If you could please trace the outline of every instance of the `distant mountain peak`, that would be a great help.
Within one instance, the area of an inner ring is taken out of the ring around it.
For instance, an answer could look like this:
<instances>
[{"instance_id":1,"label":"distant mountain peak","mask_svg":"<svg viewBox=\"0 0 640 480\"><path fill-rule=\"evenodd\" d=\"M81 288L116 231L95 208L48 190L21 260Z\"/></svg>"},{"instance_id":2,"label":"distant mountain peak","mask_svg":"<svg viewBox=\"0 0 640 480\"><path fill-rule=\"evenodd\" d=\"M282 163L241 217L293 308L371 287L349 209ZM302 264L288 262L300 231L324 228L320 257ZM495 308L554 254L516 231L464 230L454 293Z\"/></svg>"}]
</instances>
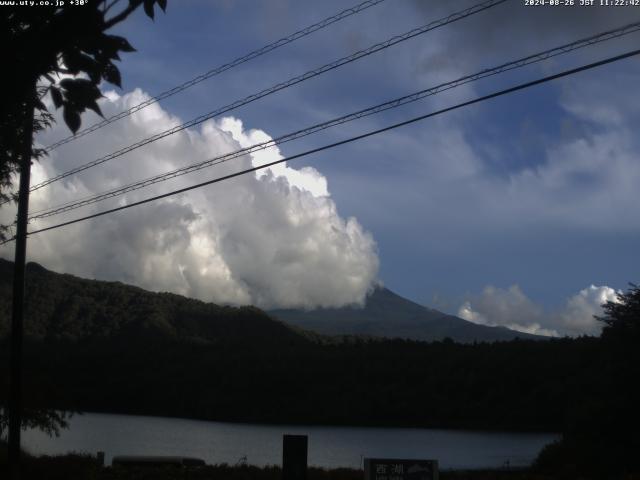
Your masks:
<instances>
[{"instance_id":1,"label":"distant mountain peak","mask_svg":"<svg viewBox=\"0 0 640 480\"><path fill-rule=\"evenodd\" d=\"M251 307L231 308L210 304L173 294L148 292L142 289L117 282L106 282L83 279L72 275L55 273L32 261L27 266L27 310L31 317L26 333L38 336L58 335L87 336L115 335L138 330L146 332L150 329L164 335L194 338L200 338L204 341L215 341L225 335L246 337L248 332L258 332L271 338L293 338L299 335L289 327L274 321L257 308ZM504 327L490 327L473 323L418 304L401 296L379 283L369 293L363 306L351 306L310 310L282 309L268 312L274 317L292 326L328 335L355 335L407 339L425 341L438 341L447 338L462 343L504 341L515 339L547 339L539 336L514 331ZM10 286L13 268L12 262L0 258L0 312L10 312ZM0 318L0 337L8 328L8 318Z\"/></svg>"},{"instance_id":2,"label":"distant mountain peak","mask_svg":"<svg viewBox=\"0 0 640 480\"><path fill-rule=\"evenodd\" d=\"M323 334L334 335L358 335L408 339L426 341L434 341L449 338L462 343L481 342L506 341L516 338L541 340L547 338L511 330L505 327L491 327L477 324L421 305L399 295L381 284L377 284L369 293L364 306L350 306L338 308L328 308L311 310L285 309L272 310L270 313L284 322Z\"/></svg>"}]
</instances>

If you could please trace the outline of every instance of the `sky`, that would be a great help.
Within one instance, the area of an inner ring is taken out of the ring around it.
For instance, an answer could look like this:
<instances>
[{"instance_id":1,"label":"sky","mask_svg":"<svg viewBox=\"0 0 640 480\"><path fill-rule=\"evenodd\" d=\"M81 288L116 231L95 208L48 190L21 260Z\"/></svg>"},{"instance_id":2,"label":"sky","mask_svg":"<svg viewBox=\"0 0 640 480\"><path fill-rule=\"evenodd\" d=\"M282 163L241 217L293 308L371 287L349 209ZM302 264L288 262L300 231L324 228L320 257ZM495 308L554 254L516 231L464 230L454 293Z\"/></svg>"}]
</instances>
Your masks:
<instances>
[{"instance_id":1,"label":"sky","mask_svg":"<svg viewBox=\"0 0 640 480\"><path fill-rule=\"evenodd\" d=\"M29 258L55 270L98 279L121 281L160 291L166 290L210 301L264 307L326 307L362 303L373 286L381 283L406 298L475 322L548 335L598 334L600 305L638 280L640 232L640 138L639 59L633 58L439 116L354 143L297 159L280 166L115 214L29 237ZM640 20L640 7L528 7L520 0L511 1L417 37L274 94L32 194L32 212L219 155L521 57ZM112 32L126 37L138 52L122 55L123 89L103 84L102 112L113 114L357 3L349 0L170 0L166 14L157 14L154 22L139 11ZM378 5L202 83L101 130L59 148L33 168L33 184L322 65L477 3L470 1L387 0ZM415 103L207 169L48 220L33 222L39 228L305 151L537 78L637 48L640 33L634 34L444 92ZM37 139L44 146L69 134L62 120ZM0 255L11 258L11 246L4 246ZM11 218L12 212L3 208L0 220ZM87 113L83 126L98 119Z\"/></svg>"}]
</instances>

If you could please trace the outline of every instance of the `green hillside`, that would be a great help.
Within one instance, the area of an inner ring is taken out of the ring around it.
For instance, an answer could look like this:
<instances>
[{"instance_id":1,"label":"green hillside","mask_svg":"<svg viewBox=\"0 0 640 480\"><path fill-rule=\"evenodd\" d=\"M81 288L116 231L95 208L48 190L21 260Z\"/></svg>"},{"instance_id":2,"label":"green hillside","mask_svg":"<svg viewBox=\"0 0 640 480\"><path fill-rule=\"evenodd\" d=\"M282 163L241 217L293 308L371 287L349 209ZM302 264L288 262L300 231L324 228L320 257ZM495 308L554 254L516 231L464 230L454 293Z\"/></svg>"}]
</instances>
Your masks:
<instances>
[{"instance_id":1,"label":"green hillside","mask_svg":"<svg viewBox=\"0 0 640 480\"><path fill-rule=\"evenodd\" d=\"M147 341L152 338L160 338L203 343L236 342L257 339L271 343L290 342L306 342L303 336L254 307L228 307L200 301L169 293L155 293L117 282L108 282L82 279L71 275L54 273L35 263L28 263L27 268L25 327L25 335L33 339L65 340L124 338L131 341L137 338ZM0 337L7 335L10 319L13 263L0 258Z\"/></svg>"}]
</instances>

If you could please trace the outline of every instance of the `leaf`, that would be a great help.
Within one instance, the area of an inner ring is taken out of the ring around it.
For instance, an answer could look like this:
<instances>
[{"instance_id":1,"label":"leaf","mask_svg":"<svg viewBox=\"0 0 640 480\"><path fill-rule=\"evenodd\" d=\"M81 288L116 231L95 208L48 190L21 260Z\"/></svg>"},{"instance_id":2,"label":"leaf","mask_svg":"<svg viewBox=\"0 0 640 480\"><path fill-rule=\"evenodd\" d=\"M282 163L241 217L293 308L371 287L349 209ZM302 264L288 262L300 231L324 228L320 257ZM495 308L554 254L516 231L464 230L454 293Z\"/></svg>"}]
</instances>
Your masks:
<instances>
[{"instance_id":1,"label":"leaf","mask_svg":"<svg viewBox=\"0 0 640 480\"><path fill-rule=\"evenodd\" d=\"M126 52L132 52L136 51L126 39L122 37L113 35L104 35L103 41L107 41L113 45L113 50L118 50Z\"/></svg>"},{"instance_id":2,"label":"leaf","mask_svg":"<svg viewBox=\"0 0 640 480\"><path fill-rule=\"evenodd\" d=\"M52 100L56 109L58 109L62 106L63 102L62 94L58 88L52 86L50 91L51 93Z\"/></svg>"},{"instance_id":3,"label":"leaf","mask_svg":"<svg viewBox=\"0 0 640 480\"><path fill-rule=\"evenodd\" d=\"M117 67L116 68L113 64L109 64L105 66L103 74L103 78L110 83L122 88L121 81L121 76L119 71Z\"/></svg>"},{"instance_id":4,"label":"leaf","mask_svg":"<svg viewBox=\"0 0 640 480\"><path fill-rule=\"evenodd\" d=\"M39 110L40 111L47 111L47 109L43 102L39 99L36 99L35 102L35 109Z\"/></svg>"},{"instance_id":5,"label":"leaf","mask_svg":"<svg viewBox=\"0 0 640 480\"><path fill-rule=\"evenodd\" d=\"M144 0L144 10L147 15L149 18L154 19L154 8L155 0Z\"/></svg>"},{"instance_id":6,"label":"leaf","mask_svg":"<svg viewBox=\"0 0 640 480\"><path fill-rule=\"evenodd\" d=\"M72 131L75 134L78 130L81 124L80 114L71 106L68 104L64 105L63 117L67 125Z\"/></svg>"},{"instance_id":7,"label":"leaf","mask_svg":"<svg viewBox=\"0 0 640 480\"><path fill-rule=\"evenodd\" d=\"M63 60L68 69L72 71L72 73L76 74L80 72L86 72L88 75L94 83L98 83L100 79L100 65L91 57L76 50L71 50L63 54Z\"/></svg>"},{"instance_id":8,"label":"leaf","mask_svg":"<svg viewBox=\"0 0 640 480\"><path fill-rule=\"evenodd\" d=\"M77 90L74 100L79 106L86 107L91 104L95 102L97 99L102 97L100 90L94 85L92 85L88 88L81 88Z\"/></svg>"},{"instance_id":9,"label":"leaf","mask_svg":"<svg viewBox=\"0 0 640 480\"><path fill-rule=\"evenodd\" d=\"M87 102L86 107L90 109L99 115L104 118L104 115L103 115L99 106L95 100L91 102Z\"/></svg>"},{"instance_id":10,"label":"leaf","mask_svg":"<svg viewBox=\"0 0 640 480\"><path fill-rule=\"evenodd\" d=\"M163 11L164 12L166 12L167 2L167 0L157 0L157 3Z\"/></svg>"},{"instance_id":11,"label":"leaf","mask_svg":"<svg viewBox=\"0 0 640 480\"><path fill-rule=\"evenodd\" d=\"M73 56L66 52L62 54L62 61L68 73L72 75L76 75L81 71L77 64L74 60Z\"/></svg>"},{"instance_id":12,"label":"leaf","mask_svg":"<svg viewBox=\"0 0 640 480\"><path fill-rule=\"evenodd\" d=\"M66 90L73 89L75 82L79 79L65 78L59 82L59 85Z\"/></svg>"},{"instance_id":13,"label":"leaf","mask_svg":"<svg viewBox=\"0 0 640 480\"><path fill-rule=\"evenodd\" d=\"M81 104L101 97L101 93L95 84L91 80L80 78L75 78L73 79L65 79L60 82L60 84L66 91L66 96L68 100L74 103Z\"/></svg>"}]
</instances>

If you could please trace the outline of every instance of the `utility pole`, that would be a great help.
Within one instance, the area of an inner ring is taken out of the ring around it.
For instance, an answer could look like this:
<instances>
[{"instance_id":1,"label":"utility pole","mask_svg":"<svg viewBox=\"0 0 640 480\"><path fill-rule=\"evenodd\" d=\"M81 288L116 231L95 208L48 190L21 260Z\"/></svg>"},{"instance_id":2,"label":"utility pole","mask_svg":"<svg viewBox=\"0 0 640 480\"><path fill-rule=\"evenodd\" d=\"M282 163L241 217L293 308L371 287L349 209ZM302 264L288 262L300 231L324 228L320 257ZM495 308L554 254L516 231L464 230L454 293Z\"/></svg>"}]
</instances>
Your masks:
<instances>
[{"instance_id":1,"label":"utility pole","mask_svg":"<svg viewBox=\"0 0 640 480\"><path fill-rule=\"evenodd\" d=\"M26 249L28 210L34 115L34 109L36 90L34 81L27 98L22 136L23 140L21 151L19 168L20 172L14 264L10 358L10 383L8 405L9 420L8 441L8 462L10 478L14 480L20 480L20 458L21 454L20 443L22 412L22 356L25 280Z\"/></svg>"}]
</instances>

